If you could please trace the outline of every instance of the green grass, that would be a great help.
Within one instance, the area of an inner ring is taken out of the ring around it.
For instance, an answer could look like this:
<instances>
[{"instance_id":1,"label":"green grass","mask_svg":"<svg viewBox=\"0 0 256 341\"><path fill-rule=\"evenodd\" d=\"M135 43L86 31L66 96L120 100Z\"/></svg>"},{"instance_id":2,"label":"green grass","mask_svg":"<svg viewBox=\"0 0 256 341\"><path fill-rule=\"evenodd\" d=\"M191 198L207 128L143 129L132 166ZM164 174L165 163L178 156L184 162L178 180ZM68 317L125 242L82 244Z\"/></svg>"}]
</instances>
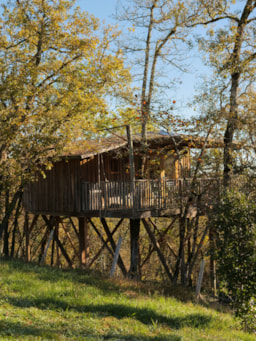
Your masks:
<instances>
[{"instance_id":1,"label":"green grass","mask_svg":"<svg viewBox=\"0 0 256 341\"><path fill-rule=\"evenodd\" d=\"M67 271L18 262L10 261L0 261L0 340L143 340L174 340L255 340L254 336L241 332L237 323L230 314L218 311L212 308L192 303L191 301L183 302L174 298L161 295L159 293L149 294L147 287L129 282L122 282L112 281L80 271Z\"/></svg>"}]
</instances>

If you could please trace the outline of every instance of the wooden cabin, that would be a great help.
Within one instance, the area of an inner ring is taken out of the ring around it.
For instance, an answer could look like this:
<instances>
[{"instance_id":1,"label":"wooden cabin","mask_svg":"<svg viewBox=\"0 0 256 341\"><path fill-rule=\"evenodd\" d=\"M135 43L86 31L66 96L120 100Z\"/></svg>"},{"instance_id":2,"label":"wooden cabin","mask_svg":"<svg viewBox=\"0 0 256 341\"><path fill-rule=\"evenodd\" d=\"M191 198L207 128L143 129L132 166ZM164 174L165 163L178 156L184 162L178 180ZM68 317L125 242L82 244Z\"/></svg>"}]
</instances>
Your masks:
<instances>
[{"instance_id":1,"label":"wooden cabin","mask_svg":"<svg viewBox=\"0 0 256 341\"><path fill-rule=\"evenodd\" d=\"M141 156L141 141L139 136L133 136L134 174L133 181L131 177L131 161L129 145L126 137L116 137L106 138L98 141L80 142L68 148L50 170L45 170L45 177L39 176L27 186L24 192L24 206L27 211L36 214L49 214L55 216L102 217L124 217L134 219L151 216L171 216L179 213L181 209L181 197L185 197L190 185L190 148L198 148L204 143L203 139L177 135L172 136L159 133L148 134L148 143L145 170L143 179L139 179L139 160ZM209 180L200 182L201 189L209 186Z\"/></svg>"},{"instance_id":2,"label":"wooden cabin","mask_svg":"<svg viewBox=\"0 0 256 341\"><path fill-rule=\"evenodd\" d=\"M119 254L118 264L124 276L138 277L140 272L139 247L140 221L142 221L149 237L169 278L174 278L150 226L151 217L169 217L173 220L165 232L172 226L178 216L183 216L188 219L198 212L198 196L204 205L210 204L216 199L216 187L218 180L208 179L192 180L190 172L191 164L190 148L201 148L205 142L203 138L156 133L148 134L146 158L144 177L140 179L141 139L137 135L130 137L127 129L127 137L109 137L101 140L85 141L80 141L66 148L59 160L53 163L53 168L45 171L44 177L40 174L25 188L23 198L24 206L27 213L25 221L26 247L25 253L27 261L34 259L31 252L30 236L40 215L47 226L39 245L34 253L41 247L45 256L47 249L45 239L49 238L48 247L53 237L52 246L51 264L59 266L59 249L69 266L74 266L73 257L79 258L81 267L91 267L106 246L113 257L117 247L113 235L121 225L125 217L130 219L130 267L129 272ZM94 256L90 258L89 245L89 223L104 244ZM68 217L79 241L79 253L71 237L63 222ZM69 255L60 236L59 229L60 224L71 245L75 255ZM104 237L92 220L93 217L99 217L106 236ZM120 218L112 232L105 218ZM219 147L218 142L209 140L206 147ZM78 230L72 220L72 217L78 217ZM152 253L152 249L146 258L148 260ZM33 217L29 224L29 214ZM43 262L43 255L39 261ZM54 262L55 253L57 258Z\"/></svg>"}]
</instances>

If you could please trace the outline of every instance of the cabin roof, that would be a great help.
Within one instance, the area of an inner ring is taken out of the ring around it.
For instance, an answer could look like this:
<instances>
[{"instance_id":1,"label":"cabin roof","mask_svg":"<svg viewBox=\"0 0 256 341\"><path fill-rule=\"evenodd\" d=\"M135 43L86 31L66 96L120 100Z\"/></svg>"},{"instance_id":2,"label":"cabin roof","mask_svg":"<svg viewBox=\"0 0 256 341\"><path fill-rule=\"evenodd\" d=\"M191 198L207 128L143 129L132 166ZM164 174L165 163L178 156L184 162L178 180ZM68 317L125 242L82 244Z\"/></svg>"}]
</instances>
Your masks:
<instances>
[{"instance_id":1,"label":"cabin roof","mask_svg":"<svg viewBox=\"0 0 256 341\"><path fill-rule=\"evenodd\" d=\"M127 147L128 145L127 137L125 136L111 135L113 136L99 139L75 141L65 147L63 154L60 156L67 158L76 158L83 159L92 157L98 154L106 153L112 151L116 151ZM197 137L189 135L168 134L161 132L158 133L154 132L147 133L147 140L148 148L153 150L165 148L165 150L171 150L187 148L201 148L205 143L206 138L197 136ZM207 141L206 148L217 148L223 146L223 142L219 140L209 139ZM140 133L132 136L134 147L135 150L141 146L141 138Z\"/></svg>"}]
</instances>

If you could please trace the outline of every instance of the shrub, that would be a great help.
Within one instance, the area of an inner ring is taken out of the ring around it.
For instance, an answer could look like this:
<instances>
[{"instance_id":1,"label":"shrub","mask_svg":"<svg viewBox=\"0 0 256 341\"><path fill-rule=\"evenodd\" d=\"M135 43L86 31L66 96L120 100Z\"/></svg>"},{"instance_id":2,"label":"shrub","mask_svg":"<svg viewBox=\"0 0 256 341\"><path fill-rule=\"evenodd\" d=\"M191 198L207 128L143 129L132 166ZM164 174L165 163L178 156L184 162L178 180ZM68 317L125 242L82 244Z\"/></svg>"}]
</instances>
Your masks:
<instances>
[{"instance_id":1,"label":"shrub","mask_svg":"<svg viewBox=\"0 0 256 341\"><path fill-rule=\"evenodd\" d=\"M239 317L247 330L252 332L256 332L256 246L256 204L243 194L239 192L230 191L223 198L218 206L212 221L214 229L216 233L216 243L217 247L215 253L217 261L217 272L220 282L220 289L223 290L225 289L227 294L233 298L233 302L237 317Z\"/></svg>"}]
</instances>

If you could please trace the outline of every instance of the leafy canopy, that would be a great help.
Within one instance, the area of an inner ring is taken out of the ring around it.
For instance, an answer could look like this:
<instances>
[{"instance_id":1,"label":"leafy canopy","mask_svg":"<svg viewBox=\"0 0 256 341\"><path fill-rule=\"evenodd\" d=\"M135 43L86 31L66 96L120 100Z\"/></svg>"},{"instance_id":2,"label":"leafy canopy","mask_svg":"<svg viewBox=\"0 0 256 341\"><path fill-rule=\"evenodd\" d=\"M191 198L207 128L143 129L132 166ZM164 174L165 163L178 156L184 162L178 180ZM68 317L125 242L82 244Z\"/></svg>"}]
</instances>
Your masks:
<instances>
[{"instance_id":1,"label":"leafy canopy","mask_svg":"<svg viewBox=\"0 0 256 341\"><path fill-rule=\"evenodd\" d=\"M8 2L3 7L2 17L0 21L1 28L0 35L0 94L0 146L1 174L5 172L5 164L12 161L31 169L35 168L35 161L46 158L52 148L58 153L68 140L77 138L87 132L108 123L108 109L106 97L114 95L123 95L129 83L129 72L123 68L122 56L110 52L111 41L119 34L110 27L100 30L98 20L74 7L75 1L71 0L17 0Z\"/></svg>"}]
</instances>

